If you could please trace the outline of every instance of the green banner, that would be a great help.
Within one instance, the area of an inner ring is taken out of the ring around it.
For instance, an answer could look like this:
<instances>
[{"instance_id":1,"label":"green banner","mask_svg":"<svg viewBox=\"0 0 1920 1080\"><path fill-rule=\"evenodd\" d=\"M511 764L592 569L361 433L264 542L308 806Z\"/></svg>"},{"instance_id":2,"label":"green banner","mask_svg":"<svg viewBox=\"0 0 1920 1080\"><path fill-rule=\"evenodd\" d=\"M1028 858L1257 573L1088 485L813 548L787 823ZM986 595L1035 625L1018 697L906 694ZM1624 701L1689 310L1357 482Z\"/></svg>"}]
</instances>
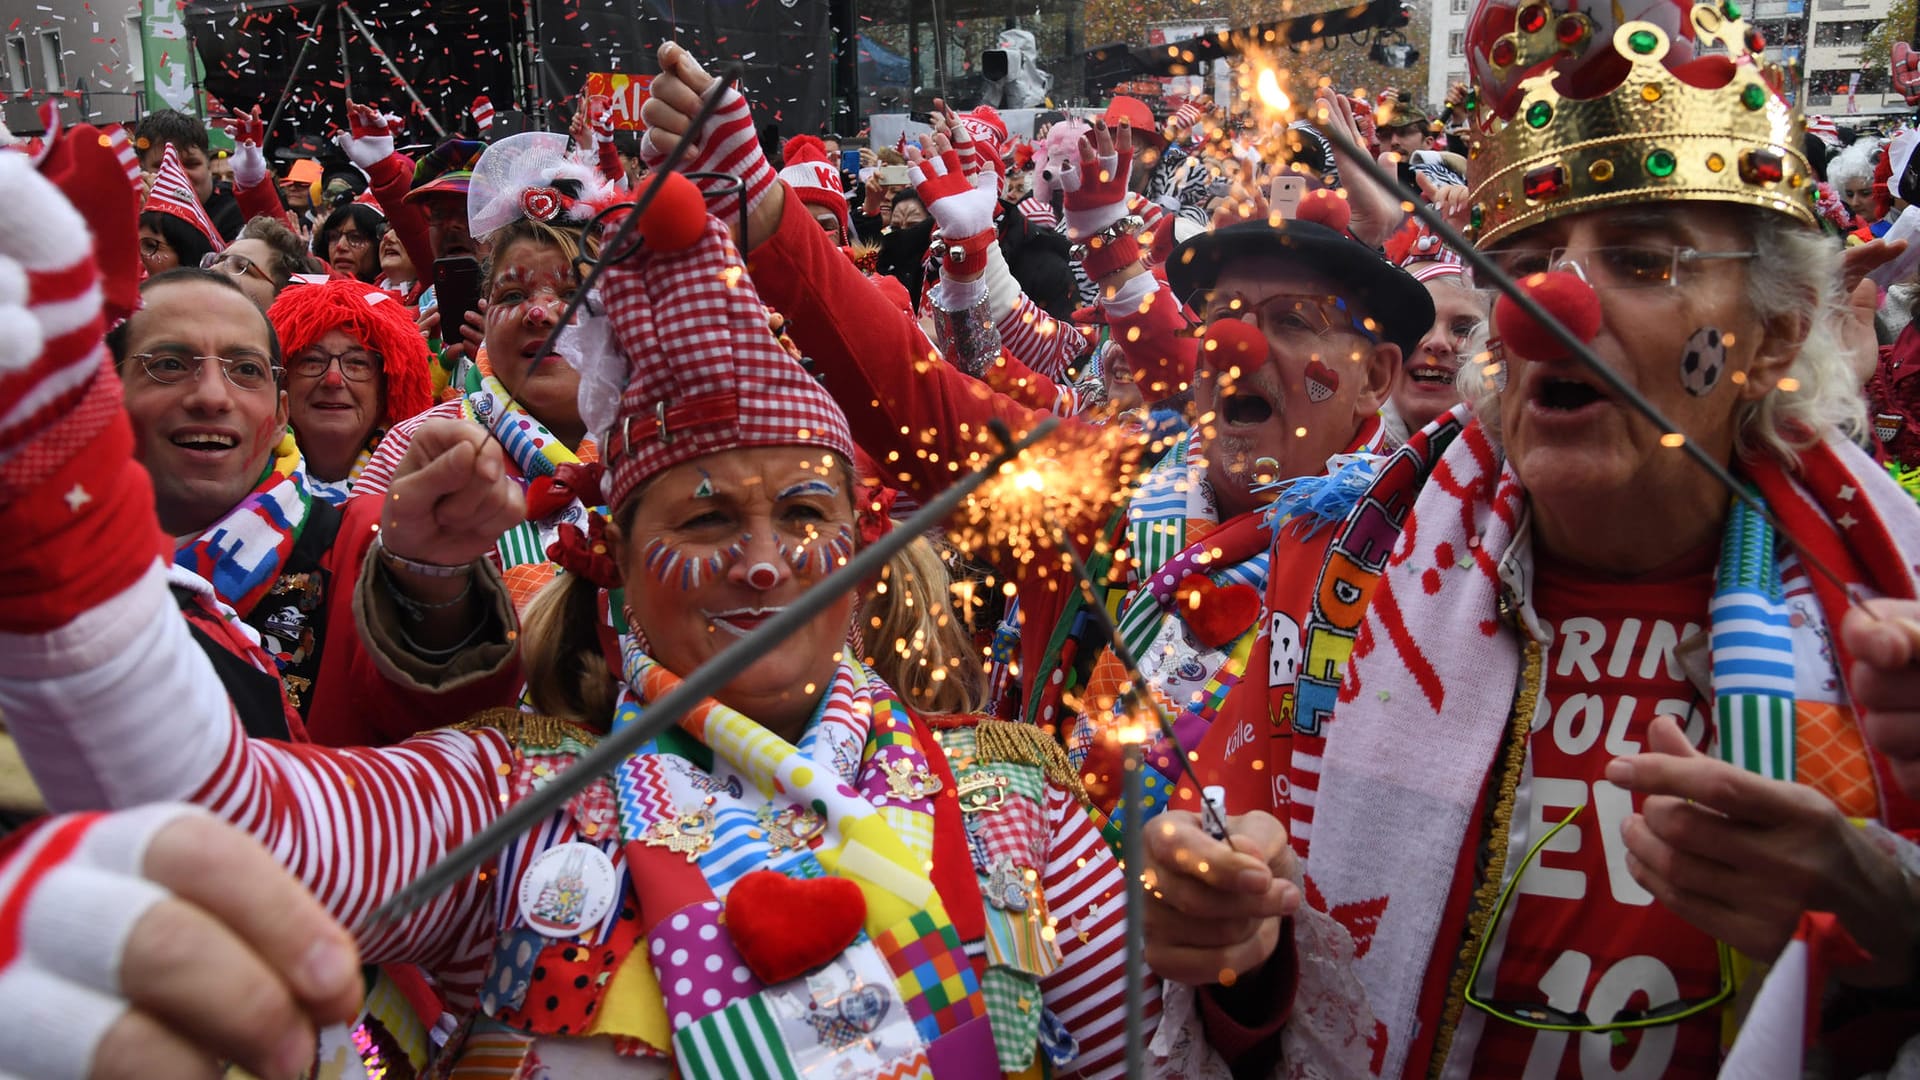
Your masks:
<instances>
[{"instance_id":1,"label":"green banner","mask_svg":"<svg viewBox=\"0 0 1920 1080\"><path fill-rule=\"evenodd\" d=\"M169 108L204 116L203 102L195 95L197 66L200 62L191 46L181 0L142 0L142 45L144 61L146 104L147 111Z\"/></svg>"}]
</instances>

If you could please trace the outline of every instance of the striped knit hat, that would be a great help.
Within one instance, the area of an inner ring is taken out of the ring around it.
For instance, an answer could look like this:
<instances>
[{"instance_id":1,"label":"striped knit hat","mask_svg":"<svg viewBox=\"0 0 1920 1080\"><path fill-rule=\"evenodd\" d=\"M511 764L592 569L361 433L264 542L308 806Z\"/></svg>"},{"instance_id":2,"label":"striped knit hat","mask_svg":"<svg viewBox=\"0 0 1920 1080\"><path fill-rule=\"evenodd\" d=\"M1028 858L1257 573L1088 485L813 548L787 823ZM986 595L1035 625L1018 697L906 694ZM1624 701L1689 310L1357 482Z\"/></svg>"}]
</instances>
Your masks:
<instances>
[{"instance_id":1,"label":"striped knit hat","mask_svg":"<svg viewBox=\"0 0 1920 1080\"><path fill-rule=\"evenodd\" d=\"M724 224L707 215L702 229L676 228L670 223L701 203L692 183L677 175L688 198L662 193L639 226L650 242L633 257L615 262L604 274L605 307L626 377L618 414L602 450L609 472L609 505L616 507L648 480L675 465L736 447L813 446L853 459L854 445L845 415L820 384L778 344L768 329L767 314Z\"/></svg>"},{"instance_id":2,"label":"striped knit hat","mask_svg":"<svg viewBox=\"0 0 1920 1080\"><path fill-rule=\"evenodd\" d=\"M206 236L215 251L224 250L225 243L200 202L181 164L176 146L169 142L146 199L143 211L156 211L176 217L192 226Z\"/></svg>"},{"instance_id":3,"label":"striped knit hat","mask_svg":"<svg viewBox=\"0 0 1920 1080\"><path fill-rule=\"evenodd\" d=\"M838 163L829 161L822 139L809 135L798 135L787 140L782 149L783 168L777 174L778 178L787 183L797 197L809 206L824 208L835 214L843 229L850 229L849 205L842 185Z\"/></svg>"},{"instance_id":4,"label":"striped knit hat","mask_svg":"<svg viewBox=\"0 0 1920 1080\"><path fill-rule=\"evenodd\" d=\"M282 354L290 358L309 348L331 331L340 330L380 356L385 380L385 414L380 424L388 427L427 410L434 404L430 369L431 357L421 333L404 307L385 292L354 280L334 279L318 284L297 284L283 290L266 313L282 345Z\"/></svg>"}]
</instances>

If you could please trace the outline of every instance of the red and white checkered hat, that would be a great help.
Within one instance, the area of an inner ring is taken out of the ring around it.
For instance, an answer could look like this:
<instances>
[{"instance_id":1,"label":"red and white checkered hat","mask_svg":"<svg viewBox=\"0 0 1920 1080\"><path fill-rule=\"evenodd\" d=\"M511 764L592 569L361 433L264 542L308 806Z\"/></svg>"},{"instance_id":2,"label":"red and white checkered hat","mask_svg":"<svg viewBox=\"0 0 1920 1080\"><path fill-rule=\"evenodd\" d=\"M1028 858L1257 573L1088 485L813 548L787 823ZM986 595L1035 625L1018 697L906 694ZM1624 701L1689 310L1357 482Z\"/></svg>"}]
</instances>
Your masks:
<instances>
[{"instance_id":1,"label":"red and white checkered hat","mask_svg":"<svg viewBox=\"0 0 1920 1080\"><path fill-rule=\"evenodd\" d=\"M767 313L723 224L708 216L703 230L681 250L645 249L605 271L603 294L613 337L628 372L618 414L602 450L608 469L609 505L617 507L639 486L669 467L739 446L817 446L852 460L854 448L846 416L825 389L777 343L768 328Z\"/></svg>"},{"instance_id":2,"label":"red and white checkered hat","mask_svg":"<svg viewBox=\"0 0 1920 1080\"><path fill-rule=\"evenodd\" d=\"M182 165L175 144L169 143L146 199L143 211L156 211L179 218L203 233L216 251L225 249L224 242L198 198Z\"/></svg>"}]
</instances>

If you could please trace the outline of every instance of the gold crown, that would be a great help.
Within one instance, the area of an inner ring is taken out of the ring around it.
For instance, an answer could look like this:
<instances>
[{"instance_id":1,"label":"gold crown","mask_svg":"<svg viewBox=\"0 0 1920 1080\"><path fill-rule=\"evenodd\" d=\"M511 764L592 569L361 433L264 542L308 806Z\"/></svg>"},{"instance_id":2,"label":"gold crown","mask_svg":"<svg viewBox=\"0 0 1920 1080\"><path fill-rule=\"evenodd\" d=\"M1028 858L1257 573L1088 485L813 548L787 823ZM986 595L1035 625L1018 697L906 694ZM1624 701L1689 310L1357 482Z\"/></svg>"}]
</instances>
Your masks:
<instances>
[{"instance_id":1,"label":"gold crown","mask_svg":"<svg viewBox=\"0 0 1920 1080\"><path fill-rule=\"evenodd\" d=\"M1817 186L1803 151L1804 121L1776 90L1782 75L1759 54L1764 41L1743 22L1734 0L1693 6L1689 15L1698 40L1724 44L1733 76L1724 86L1705 90L1682 81L1662 63L1672 44L1663 29L1644 20L1620 23L1609 42L1596 41L1592 22L1582 13L1553 14L1545 0L1534 0L1519 10L1514 31L1496 40L1488 55L1493 74L1534 69L1557 54L1610 46L1631 65L1625 78L1602 97L1568 98L1553 87L1557 72L1551 67L1519 83L1520 102L1508 119L1487 110L1472 134L1469 153L1472 184L1469 233L1482 248L1540 222L1604 206L1648 201L1697 200L1743 203L1785 213L1812 227Z\"/></svg>"}]
</instances>

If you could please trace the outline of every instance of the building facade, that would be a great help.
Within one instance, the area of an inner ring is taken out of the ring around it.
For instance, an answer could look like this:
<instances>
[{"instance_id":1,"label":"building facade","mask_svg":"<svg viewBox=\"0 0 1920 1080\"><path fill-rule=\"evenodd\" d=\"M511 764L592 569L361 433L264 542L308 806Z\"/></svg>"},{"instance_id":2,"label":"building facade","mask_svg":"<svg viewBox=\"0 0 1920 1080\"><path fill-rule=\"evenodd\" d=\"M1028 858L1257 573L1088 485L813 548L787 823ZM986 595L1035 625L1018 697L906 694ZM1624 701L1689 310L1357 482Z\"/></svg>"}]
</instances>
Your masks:
<instances>
[{"instance_id":1,"label":"building facade","mask_svg":"<svg viewBox=\"0 0 1920 1080\"><path fill-rule=\"evenodd\" d=\"M1843 121L1847 115L1875 116L1904 115L1911 111L1899 94L1891 92L1889 71L1883 66L1862 71L1860 54L1867 37L1888 17L1889 0L1806 0L1802 82L1804 108L1810 113L1827 113ZM1799 6L1802 0L1772 0L1776 4L1784 2Z\"/></svg>"},{"instance_id":2,"label":"building facade","mask_svg":"<svg viewBox=\"0 0 1920 1080\"><path fill-rule=\"evenodd\" d=\"M1429 62L1429 74L1424 103L1436 107L1444 104L1448 87L1451 83L1468 81L1465 46L1465 30L1474 0L1429 0L1430 34L1425 47Z\"/></svg>"},{"instance_id":3,"label":"building facade","mask_svg":"<svg viewBox=\"0 0 1920 1080\"><path fill-rule=\"evenodd\" d=\"M48 100L56 100L66 118L98 124L133 121L143 110L145 73L139 0L92 0L87 4L30 0L0 0L0 27L6 27L0 56L0 110L10 131L24 135L40 132L39 107Z\"/></svg>"}]
</instances>

